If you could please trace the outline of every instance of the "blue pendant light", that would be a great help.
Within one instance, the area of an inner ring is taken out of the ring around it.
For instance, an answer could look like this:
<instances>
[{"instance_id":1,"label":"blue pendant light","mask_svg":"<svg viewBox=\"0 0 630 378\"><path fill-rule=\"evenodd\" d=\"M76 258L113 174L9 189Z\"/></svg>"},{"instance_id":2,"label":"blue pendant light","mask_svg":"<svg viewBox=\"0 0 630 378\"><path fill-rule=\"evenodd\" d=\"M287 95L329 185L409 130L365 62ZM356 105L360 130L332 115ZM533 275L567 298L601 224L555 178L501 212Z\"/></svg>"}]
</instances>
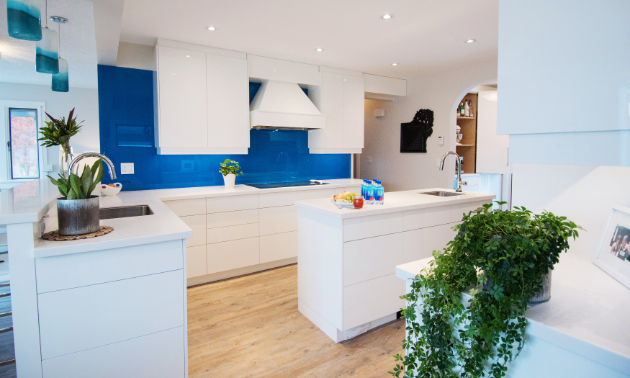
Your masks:
<instances>
[{"instance_id":1,"label":"blue pendant light","mask_svg":"<svg viewBox=\"0 0 630 378\"><path fill-rule=\"evenodd\" d=\"M46 1L46 10L45 14L46 18L46 26L41 28L42 35L42 39L36 43L36 71L42 73L53 74L57 74L59 71L58 55L59 51L59 45L58 34L54 31L48 28L47 23L47 0Z\"/></svg>"},{"instance_id":2,"label":"blue pendant light","mask_svg":"<svg viewBox=\"0 0 630 378\"><path fill-rule=\"evenodd\" d=\"M7 17L8 33L11 37L24 40L33 41L38 41L42 39L41 20L40 22L41 15L39 7L40 0L7 0Z\"/></svg>"},{"instance_id":3,"label":"blue pendant light","mask_svg":"<svg viewBox=\"0 0 630 378\"><path fill-rule=\"evenodd\" d=\"M59 72L52 75L52 90L56 92L69 92L69 81L68 66L68 62L62 58L58 58L59 66Z\"/></svg>"},{"instance_id":4,"label":"blue pendant light","mask_svg":"<svg viewBox=\"0 0 630 378\"><path fill-rule=\"evenodd\" d=\"M52 90L56 92L69 92L69 81L68 62L64 59L61 58L60 53L58 59L58 73L52 74ZM67 19L59 16L52 16L51 20L59 24L59 29L58 33L59 41L59 52L61 47L60 37L61 31L61 25L67 23L68 21Z\"/></svg>"}]
</instances>

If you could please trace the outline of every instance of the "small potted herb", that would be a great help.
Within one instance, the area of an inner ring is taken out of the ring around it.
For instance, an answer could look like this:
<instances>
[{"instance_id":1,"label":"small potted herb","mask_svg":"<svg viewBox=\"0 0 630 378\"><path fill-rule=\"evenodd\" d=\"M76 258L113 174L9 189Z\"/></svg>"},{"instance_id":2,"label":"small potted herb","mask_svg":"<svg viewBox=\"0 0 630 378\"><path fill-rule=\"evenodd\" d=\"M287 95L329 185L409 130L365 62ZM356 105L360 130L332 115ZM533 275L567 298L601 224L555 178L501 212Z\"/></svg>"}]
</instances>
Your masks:
<instances>
[{"instance_id":1,"label":"small potted herb","mask_svg":"<svg viewBox=\"0 0 630 378\"><path fill-rule=\"evenodd\" d=\"M241 175L243 173L238 162L230 160L231 159L227 159L222 163L220 163L219 171L223 176L225 188L235 188L235 179L237 175Z\"/></svg>"},{"instance_id":2,"label":"small potted herb","mask_svg":"<svg viewBox=\"0 0 630 378\"><path fill-rule=\"evenodd\" d=\"M57 199L58 220L59 234L65 236L86 234L98 231L100 227L99 206L99 197L91 194L103 177L104 172L101 158L90 167L85 164L81 177L71 172L67 178L60 173L58 179L56 180L48 176L52 183L57 186L59 191L63 197Z\"/></svg>"},{"instance_id":3,"label":"small potted herb","mask_svg":"<svg viewBox=\"0 0 630 378\"><path fill-rule=\"evenodd\" d=\"M60 173L64 176L72 160L72 149L70 143L70 138L78 133L81 129L83 120L77 124L77 117L73 117L75 109L73 108L70 112L67 119L65 117L61 117L61 119L55 119L47 113L46 114L51 121L45 121L47 126L40 128L40 132L43 136L38 140L43 142L42 145L46 147L60 146Z\"/></svg>"}]
</instances>

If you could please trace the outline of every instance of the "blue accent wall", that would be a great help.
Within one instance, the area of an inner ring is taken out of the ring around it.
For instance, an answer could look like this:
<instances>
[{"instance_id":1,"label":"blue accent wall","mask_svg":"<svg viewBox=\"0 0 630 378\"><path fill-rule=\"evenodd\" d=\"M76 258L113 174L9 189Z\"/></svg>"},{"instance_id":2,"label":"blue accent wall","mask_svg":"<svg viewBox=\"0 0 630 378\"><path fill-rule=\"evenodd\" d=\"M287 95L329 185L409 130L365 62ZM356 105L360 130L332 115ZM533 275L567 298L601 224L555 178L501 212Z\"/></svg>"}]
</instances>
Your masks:
<instances>
[{"instance_id":1,"label":"blue accent wall","mask_svg":"<svg viewBox=\"0 0 630 378\"><path fill-rule=\"evenodd\" d=\"M158 155L154 143L153 71L98 65L98 75L101 152L111 159L115 165L118 177L115 181L123 184L123 190L142 190L223 185L223 177L218 171L219 163L228 158L239 162L244 173L236 179L236 184L294 181L318 179L350 178L351 154L308 154L308 131L276 130L250 130L251 145L248 155ZM120 163L134 163L135 175L120 175ZM260 83L250 83L250 101L260 87ZM112 182L106 174L103 183Z\"/></svg>"}]
</instances>

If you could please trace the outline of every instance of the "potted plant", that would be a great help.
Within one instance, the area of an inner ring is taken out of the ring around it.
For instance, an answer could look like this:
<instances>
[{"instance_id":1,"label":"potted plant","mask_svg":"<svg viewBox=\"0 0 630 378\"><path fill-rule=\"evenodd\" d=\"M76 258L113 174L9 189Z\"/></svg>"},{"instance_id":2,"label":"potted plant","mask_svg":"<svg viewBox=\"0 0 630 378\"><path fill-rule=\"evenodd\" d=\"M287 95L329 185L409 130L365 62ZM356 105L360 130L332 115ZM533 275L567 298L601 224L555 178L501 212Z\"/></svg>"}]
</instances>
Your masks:
<instances>
[{"instance_id":1,"label":"potted plant","mask_svg":"<svg viewBox=\"0 0 630 378\"><path fill-rule=\"evenodd\" d=\"M65 178L68 167L72 160L72 149L70 143L70 138L75 135L81 130L83 121L79 123L76 122L77 117L73 117L75 109L73 108L70 112L67 119L63 117L59 120L54 118L47 113L46 114L51 121L45 121L47 126L40 129L42 136L38 141L43 141L42 145L46 147L60 146L60 172Z\"/></svg>"},{"instance_id":2,"label":"potted plant","mask_svg":"<svg viewBox=\"0 0 630 378\"><path fill-rule=\"evenodd\" d=\"M225 188L235 188L235 179L237 175L241 175L243 173L238 162L230 160L231 159L227 159L222 163L220 163L219 171L223 176Z\"/></svg>"},{"instance_id":3,"label":"potted plant","mask_svg":"<svg viewBox=\"0 0 630 378\"><path fill-rule=\"evenodd\" d=\"M397 366L389 374L399 377L505 377L509 363L515 359L524 346L527 321L525 314L528 302L542 292L544 279L559 260L560 253L569 249L568 239L578 237L579 225L548 212L535 215L523 207L517 207L512 211L492 210L492 205L488 204L464 216L461 224L454 227L457 232L455 239L449 243L443 252L435 251L433 261L411 282L411 292L401 297L408 302L402 314L406 319L406 338L403 345L405 356L396 355Z\"/></svg>"},{"instance_id":4,"label":"potted plant","mask_svg":"<svg viewBox=\"0 0 630 378\"><path fill-rule=\"evenodd\" d=\"M57 199L57 211L59 234L63 236L87 234L98 231L100 227L99 220L99 197L91 194L103 177L104 171L102 165L102 159L98 159L91 168L85 164L81 177L71 172L67 178L64 174L59 174L59 178L56 180L48 176L52 183L57 186L59 191L63 197Z\"/></svg>"}]
</instances>

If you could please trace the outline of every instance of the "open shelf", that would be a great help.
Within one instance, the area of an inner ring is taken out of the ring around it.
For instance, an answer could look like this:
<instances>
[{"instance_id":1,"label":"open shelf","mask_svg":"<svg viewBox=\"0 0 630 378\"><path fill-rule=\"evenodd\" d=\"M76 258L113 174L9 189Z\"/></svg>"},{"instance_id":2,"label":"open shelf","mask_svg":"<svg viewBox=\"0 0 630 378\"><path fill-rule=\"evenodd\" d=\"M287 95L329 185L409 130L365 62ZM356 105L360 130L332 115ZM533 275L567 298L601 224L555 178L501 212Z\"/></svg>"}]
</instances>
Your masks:
<instances>
[{"instance_id":1,"label":"open shelf","mask_svg":"<svg viewBox=\"0 0 630 378\"><path fill-rule=\"evenodd\" d=\"M457 119L460 120L474 120L477 118L475 117L467 117L457 116Z\"/></svg>"},{"instance_id":2,"label":"open shelf","mask_svg":"<svg viewBox=\"0 0 630 378\"><path fill-rule=\"evenodd\" d=\"M475 147L475 144L458 144L460 145L456 145L456 147Z\"/></svg>"},{"instance_id":3,"label":"open shelf","mask_svg":"<svg viewBox=\"0 0 630 378\"><path fill-rule=\"evenodd\" d=\"M461 145L456 145L456 151L463 159L462 169L467 173L476 173L476 150L477 128L477 94L469 93L461 100L464 101L471 101L474 114L474 117L469 117L457 115L457 122L460 127L463 138L461 141Z\"/></svg>"}]
</instances>

